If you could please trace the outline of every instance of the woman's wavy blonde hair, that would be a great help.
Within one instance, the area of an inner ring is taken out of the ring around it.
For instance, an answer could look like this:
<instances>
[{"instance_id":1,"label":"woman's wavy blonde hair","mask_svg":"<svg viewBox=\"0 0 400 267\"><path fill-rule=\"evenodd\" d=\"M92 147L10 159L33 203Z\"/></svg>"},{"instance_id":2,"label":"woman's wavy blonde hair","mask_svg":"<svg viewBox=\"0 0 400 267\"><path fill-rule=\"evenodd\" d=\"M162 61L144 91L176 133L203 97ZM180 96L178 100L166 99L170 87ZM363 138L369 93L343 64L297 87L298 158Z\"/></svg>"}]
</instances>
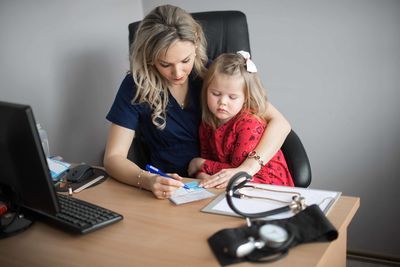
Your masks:
<instances>
[{"instance_id":1,"label":"woman's wavy blonde hair","mask_svg":"<svg viewBox=\"0 0 400 267\"><path fill-rule=\"evenodd\" d=\"M202 27L193 18L189 13L178 7L170 5L165 5L154 8L140 23L136 32L135 39L131 47L130 56L130 67L133 78L137 87L137 91L131 103L148 103L153 111L151 116L153 124L160 129L164 129L166 125L166 109L168 102L168 86L167 82L159 73L154 64L159 57L160 53L166 49L172 44L177 41L189 41L196 45L196 56L194 60L194 75L202 78L206 70L205 65L207 62L206 48L207 44Z\"/></svg>"},{"instance_id":2,"label":"woman's wavy blonde hair","mask_svg":"<svg viewBox=\"0 0 400 267\"><path fill-rule=\"evenodd\" d=\"M202 103L202 120L214 129L216 129L218 125L218 120L210 110L209 110L207 102L207 90L213 79L218 75L222 74L231 76L240 75L244 80L244 94L245 98L242 110L250 113L256 116L261 120L267 121L267 112L268 100L266 91L257 73L251 73L246 70L246 61L242 55L233 53L225 53L216 58L210 66L203 80L202 97L201 101Z\"/></svg>"}]
</instances>

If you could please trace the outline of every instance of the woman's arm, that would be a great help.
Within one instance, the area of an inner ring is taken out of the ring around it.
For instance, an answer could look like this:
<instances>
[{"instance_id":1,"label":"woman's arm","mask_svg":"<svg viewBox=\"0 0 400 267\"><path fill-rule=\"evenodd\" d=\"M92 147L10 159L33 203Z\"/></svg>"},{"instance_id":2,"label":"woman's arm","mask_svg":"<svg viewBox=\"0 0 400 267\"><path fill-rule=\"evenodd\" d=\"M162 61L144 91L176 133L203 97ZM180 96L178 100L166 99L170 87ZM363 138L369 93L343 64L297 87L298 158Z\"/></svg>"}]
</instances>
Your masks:
<instances>
[{"instance_id":1,"label":"woman's arm","mask_svg":"<svg viewBox=\"0 0 400 267\"><path fill-rule=\"evenodd\" d=\"M260 141L254 150L256 151L262 161L265 163L269 162L281 147L290 131L291 127L289 123L283 115L269 102L268 105L267 118L267 126L262 136ZM206 188L214 187L221 188L225 187L228 180L237 172L244 171L252 175L258 172L261 168L259 162L252 158L247 158L240 166L236 168L224 169L212 176L206 181L202 185Z\"/></svg>"},{"instance_id":2,"label":"woman's arm","mask_svg":"<svg viewBox=\"0 0 400 267\"><path fill-rule=\"evenodd\" d=\"M113 124L112 124L110 128L104 159L104 166L110 175L121 182L141 188L151 191L157 198L164 199L170 197L173 191L178 188L183 186L183 183L179 181L181 177L177 175L171 175L176 179L168 179L157 175L151 174L141 169L134 163L127 158L128 153L136 131Z\"/></svg>"},{"instance_id":3,"label":"woman's arm","mask_svg":"<svg viewBox=\"0 0 400 267\"><path fill-rule=\"evenodd\" d=\"M268 103L267 126L262 137L260 141L254 150L255 150L260 157L261 160L265 163L269 162L282 146L287 136L291 132L291 127L289 123L283 115L269 102ZM251 175L253 175L261 169L261 165L257 161L252 158L248 158L238 167L247 172Z\"/></svg>"}]
</instances>

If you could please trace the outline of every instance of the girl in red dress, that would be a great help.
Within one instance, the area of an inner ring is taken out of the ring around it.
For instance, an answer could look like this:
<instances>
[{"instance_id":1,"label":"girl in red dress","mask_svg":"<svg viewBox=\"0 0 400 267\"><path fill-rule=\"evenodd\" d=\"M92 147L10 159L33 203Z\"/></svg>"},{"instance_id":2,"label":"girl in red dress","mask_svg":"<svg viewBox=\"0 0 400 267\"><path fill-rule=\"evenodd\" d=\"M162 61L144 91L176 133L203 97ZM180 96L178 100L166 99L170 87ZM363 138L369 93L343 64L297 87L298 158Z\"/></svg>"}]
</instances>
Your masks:
<instances>
[{"instance_id":1,"label":"girl in red dress","mask_svg":"<svg viewBox=\"0 0 400 267\"><path fill-rule=\"evenodd\" d=\"M240 51L235 54L222 54L212 63L203 82L202 95L202 123L199 130L201 149L201 158L194 158L189 165L189 175L202 179L200 185L207 187L207 178L223 169L238 167L248 157L253 158L259 162L262 167L253 177L253 182L288 186L294 186L285 158L280 149L271 160L265 164L259 158L255 149L266 127L267 113L267 99L266 92L258 76L256 67L250 59L249 52ZM220 177L225 180L219 184L216 188L225 188L231 177Z\"/></svg>"}]
</instances>

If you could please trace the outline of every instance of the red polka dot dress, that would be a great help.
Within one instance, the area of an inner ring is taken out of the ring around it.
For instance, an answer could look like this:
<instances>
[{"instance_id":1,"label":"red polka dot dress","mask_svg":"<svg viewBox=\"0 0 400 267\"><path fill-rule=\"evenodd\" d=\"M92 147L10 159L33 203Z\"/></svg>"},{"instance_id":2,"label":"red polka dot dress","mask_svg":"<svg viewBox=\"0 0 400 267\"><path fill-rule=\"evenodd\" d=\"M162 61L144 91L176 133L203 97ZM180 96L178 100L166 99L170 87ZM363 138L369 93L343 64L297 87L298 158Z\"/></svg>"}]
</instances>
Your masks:
<instances>
[{"instance_id":1,"label":"red polka dot dress","mask_svg":"<svg viewBox=\"0 0 400 267\"><path fill-rule=\"evenodd\" d=\"M200 172L204 172L210 175L214 174L223 169L237 167L246 159L248 154L255 149L261 138L265 130L266 124L258 119L253 115L248 113L240 113L224 124L213 130L209 125L202 123L199 129L199 133L201 148L201 156L205 161ZM294 184L285 159L280 149L269 162L258 172L253 177L253 182L259 183L290 186L294 186Z\"/></svg>"}]
</instances>

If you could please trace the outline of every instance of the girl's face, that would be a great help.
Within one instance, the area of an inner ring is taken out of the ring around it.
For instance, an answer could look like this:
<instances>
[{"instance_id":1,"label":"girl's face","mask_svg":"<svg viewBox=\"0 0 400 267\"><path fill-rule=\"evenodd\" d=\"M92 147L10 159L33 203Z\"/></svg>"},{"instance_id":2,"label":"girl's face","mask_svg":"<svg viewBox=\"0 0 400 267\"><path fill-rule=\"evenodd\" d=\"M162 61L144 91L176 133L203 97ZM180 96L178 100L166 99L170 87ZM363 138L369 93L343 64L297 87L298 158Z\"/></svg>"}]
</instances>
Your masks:
<instances>
[{"instance_id":1,"label":"girl's face","mask_svg":"<svg viewBox=\"0 0 400 267\"><path fill-rule=\"evenodd\" d=\"M195 56L195 46L192 42L188 41L176 41L167 49L160 53L160 57L156 60L155 65L156 68L162 77L166 79L171 87L179 87L183 85L187 82L187 79L193 68Z\"/></svg>"},{"instance_id":2,"label":"girl's face","mask_svg":"<svg viewBox=\"0 0 400 267\"><path fill-rule=\"evenodd\" d=\"M219 121L219 125L223 124L229 120L240 112L243 106L245 100L244 89L244 79L238 74L232 76L228 75L222 74L217 73L209 85L207 89L207 102L210 112L214 114Z\"/></svg>"}]
</instances>

